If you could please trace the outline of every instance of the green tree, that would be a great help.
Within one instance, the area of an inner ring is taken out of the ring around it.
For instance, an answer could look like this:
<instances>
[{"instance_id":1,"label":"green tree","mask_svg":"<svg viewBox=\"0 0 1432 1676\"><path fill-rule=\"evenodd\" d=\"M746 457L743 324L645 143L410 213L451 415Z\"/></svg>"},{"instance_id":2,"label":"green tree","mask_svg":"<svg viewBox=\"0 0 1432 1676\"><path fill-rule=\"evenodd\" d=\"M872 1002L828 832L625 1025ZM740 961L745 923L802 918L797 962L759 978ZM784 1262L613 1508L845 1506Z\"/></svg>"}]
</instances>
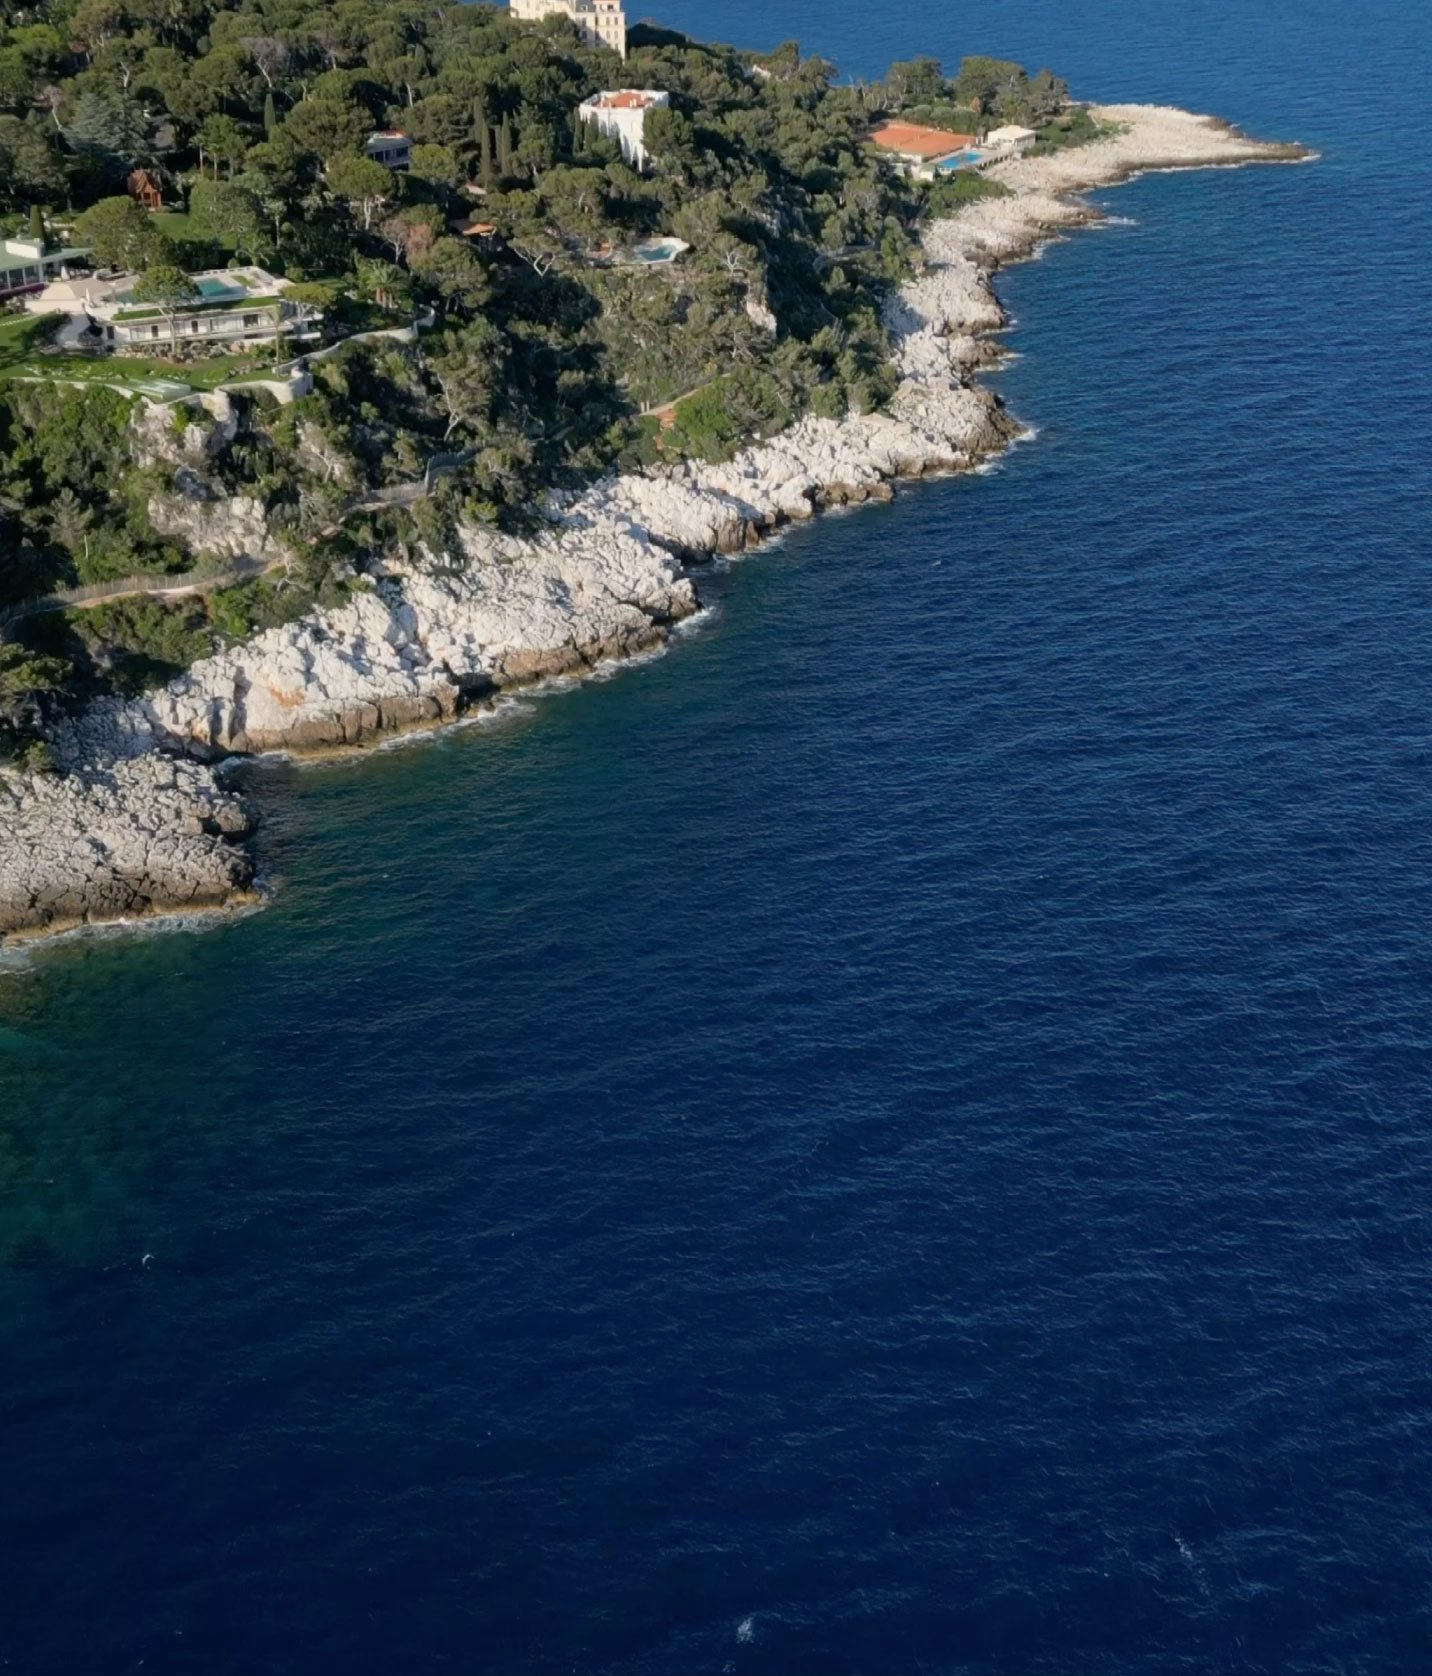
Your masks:
<instances>
[{"instance_id":1,"label":"green tree","mask_svg":"<svg viewBox=\"0 0 1432 1676\"><path fill-rule=\"evenodd\" d=\"M219 112L205 118L196 135L196 144L199 152L201 171L206 159L214 165L214 179L218 180L221 163L226 165L231 176L244 159L249 146L248 135L233 118Z\"/></svg>"},{"instance_id":2,"label":"green tree","mask_svg":"<svg viewBox=\"0 0 1432 1676\"><path fill-rule=\"evenodd\" d=\"M48 234L42 207L37 204L32 204L29 214L28 227L28 235L30 239L38 242L42 249L46 248L48 241Z\"/></svg>"},{"instance_id":3,"label":"green tree","mask_svg":"<svg viewBox=\"0 0 1432 1676\"><path fill-rule=\"evenodd\" d=\"M99 201L77 217L74 229L77 241L91 249L99 266L127 270L139 269L145 265L155 241L155 229L146 211L129 196L112 196Z\"/></svg>"},{"instance_id":4,"label":"green tree","mask_svg":"<svg viewBox=\"0 0 1432 1676\"><path fill-rule=\"evenodd\" d=\"M106 90L85 90L76 98L69 121L65 126L65 137L75 150L93 160L103 173L115 177L147 159L151 151L147 122L138 106L117 92Z\"/></svg>"},{"instance_id":5,"label":"green tree","mask_svg":"<svg viewBox=\"0 0 1432 1676\"><path fill-rule=\"evenodd\" d=\"M484 100L480 95L474 101L473 113L474 135L477 141L480 178L484 187L490 188L494 181L493 132L487 118Z\"/></svg>"},{"instance_id":6,"label":"green tree","mask_svg":"<svg viewBox=\"0 0 1432 1676\"><path fill-rule=\"evenodd\" d=\"M433 185L452 190L463 179L465 173L453 148L444 145L420 144L411 148L411 175Z\"/></svg>"},{"instance_id":7,"label":"green tree","mask_svg":"<svg viewBox=\"0 0 1432 1676\"><path fill-rule=\"evenodd\" d=\"M946 84L942 66L939 61L931 57L918 57L913 60L893 63L886 78L887 95L896 108L932 104L938 102L945 94Z\"/></svg>"},{"instance_id":8,"label":"green tree","mask_svg":"<svg viewBox=\"0 0 1432 1676\"><path fill-rule=\"evenodd\" d=\"M0 739L6 739L12 749L24 740L41 724L44 700L60 690L72 672L70 665L56 657L34 653L18 645L0 644Z\"/></svg>"},{"instance_id":9,"label":"green tree","mask_svg":"<svg viewBox=\"0 0 1432 1676\"><path fill-rule=\"evenodd\" d=\"M195 218L215 236L232 243L237 254L244 260L257 261L263 257L269 244L264 208L258 197L239 182L201 181L195 184L190 197L190 208Z\"/></svg>"},{"instance_id":10,"label":"green tree","mask_svg":"<svg viewBox=\"0 0 1432 1676\"><path fill-rule=\"evenodd\" d=\"M360 151L372 127L370 116L350 97L307 98L292 108L284 120L283 128L302 150L325 160Z\"/></svg>"},{"instance_id":11,"label":"green tree","mask_svg":"<svg viewBox=\"0 0 1432 1676\"><path fill-rule=\"evenodd\" d=\"M394 263L362 257L357 260L357 275L361 294L389 312L402 313L410 311L413 291L411 275Z\"/></svg>"},{"instance_id":12,"label":"green tree","mask_svg":"<svg viewBox=\"0 0 1432 1676\"><path fill-rule=\"evenodd\" d=\"M265 134L270 137L274 134L278 122L274 97L271 89L265 93L263 112L263 123Z\"/></svg>"},{"instance_id":13,"label":"green tree","mask_svg":"<svg viewBox=\"0 0 1432 1676\"><path fill-rule=\"evenodd\" d=\"M643 131L644 145L657 167L683 178L699 160L700 150L696 129L690 118L682 112L668 107L647 111Z\"/></svg>"},{"instance_id":14,"label":"green tree","mask_svg":"<svg viewBox=\"0 0 1432 1676\"><path fill-rule=\"evenodd\" d=\"M1018 98L1027 84L1026 73L1018 63L973 55L963 60L954 84L954 95L958 104L972 109L981 114L988 114L1013 97Z\"/></svg>"},{"instance_id":15,"label":"green tree","mask_svg":"<svg viewBox=\"0 0 1432 1676\"><path fill-rule=\"evenodd\" d=\"M38 200L51 206L64 202L68 182L64 165L52 137L54 130L41 124L45 121L35 114L24 120L8 116L0 117L0 192L12 207Z\"/></svg>"},{"instance_id":16,"label":"green tree","mask_svg":"<svg viewBox=\"0 0 1432 1676\"><path fill-rule=\"evenodd\" d=\"M415 270L426 284L434 288L449 306L463 313L471 314L483 306L490 296L490 285L484 267L464 240L452 237L444 237L436 240L428 251L414 262Z\"/></svg>"},{"instance_id":17,"label":"green tree","mask_svg":"<svg viewBox=\"0 0 1432 1676\"><path fill-rule=\"evenodd\" d=\"M447 423L443 441L450 441L458 429L477 434L491 420L504 375L504 345L501 335L490 322L477 320L457 334L448 335L437 352L426 356L426 367L436 386Z\"/></svg>"},{"instance_id":18,"label":"green tree","mask_svg":"<svg viewBox=\"0 0 1432 1676\"><path fill-rule=\"evenodd\" d=\"M149 268L136 283L132 289L133 300L138 303L152 303L169 324L171 343L177 343L177 318L182 311L200 297L199 287L182 269L171 264L161 264Z\"/></svg>"},{"instance_id":19,"label":"green tree","mask_svg":"<svg viewBox=\"0 0 1432 1676\"><path fill-rule=\"evenodd\" d=\"M355 153L337 156L329 163L325 171L325 182L331 193L348 204L350 211L367 231L371 229L374 217L383 206L397 196L400 186L394 173L377 161Z\"/></svg>"}]
</instances>

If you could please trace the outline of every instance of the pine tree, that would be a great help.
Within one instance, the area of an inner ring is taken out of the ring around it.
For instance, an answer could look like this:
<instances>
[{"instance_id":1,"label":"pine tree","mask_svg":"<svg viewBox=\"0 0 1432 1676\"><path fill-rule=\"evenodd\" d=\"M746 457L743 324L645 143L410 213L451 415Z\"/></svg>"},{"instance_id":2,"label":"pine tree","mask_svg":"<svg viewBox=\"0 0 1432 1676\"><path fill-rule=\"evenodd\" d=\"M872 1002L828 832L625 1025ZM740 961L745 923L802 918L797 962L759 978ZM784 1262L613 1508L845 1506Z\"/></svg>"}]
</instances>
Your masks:
<instances>
[{"instance_id":1,"label":"pine tree","mask_svg":"<svg viewBox=\"0 0 1432 1676\"><path fill-rule=\"evenodd\" d=\"M115 92L86 90L75 101L70 120L64 129L65 137L75 150L93 158L109 171L122 172L147 159L150 149L145 118L137 105Z\"/></svg>"},{"instance_id":2,"label":"pine tree","mask_svg":"<svg viewBox=\"0 0 1432 1676\"><path fill-rule=\"evenodd\" d=\"M271 138L277 125L277 116L275 103L272 91L268 91L265 96L263 111L263 123L266 135Z\"/></svg>"}]
</instances>

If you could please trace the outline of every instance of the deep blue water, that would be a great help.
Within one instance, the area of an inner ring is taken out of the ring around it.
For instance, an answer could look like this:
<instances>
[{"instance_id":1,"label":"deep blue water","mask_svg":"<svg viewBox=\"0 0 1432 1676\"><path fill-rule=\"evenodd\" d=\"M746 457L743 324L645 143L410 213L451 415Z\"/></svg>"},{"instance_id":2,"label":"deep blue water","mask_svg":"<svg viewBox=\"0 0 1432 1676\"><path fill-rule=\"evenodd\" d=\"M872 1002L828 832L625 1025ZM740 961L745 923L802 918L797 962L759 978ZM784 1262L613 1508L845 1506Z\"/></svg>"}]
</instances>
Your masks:
<instances>
[{"instance_id":1,"label":"deep blue water","mask_svg":"<svg viewBox=\"0 0 1432 1676\"><path fill-rule=\"evenodd\" d=\"M334 768L264 771L273 907L215 932L71 942L0 973L0 1668L19 1673L422 1673L1070 1676L1418 1671L1432 1635L1432 934L1432 285L1432 131L1424 112L1432 13L1399 0L925 5L730 1L719 32L765 45L792 34L863 75L909 52L990 49L1056 65L1084 92L1187 101L1325 149L1318 167L1150 178L1107 197L1126 224L1079 236L1000 281L1019 321L1004 394L1041 434L988 477L915 487L890 507L822 520L729 574L708 620L663 658L476 728ZM710 8L681 0L661 16L711 31Z\"/></svg>"}]
</instances>

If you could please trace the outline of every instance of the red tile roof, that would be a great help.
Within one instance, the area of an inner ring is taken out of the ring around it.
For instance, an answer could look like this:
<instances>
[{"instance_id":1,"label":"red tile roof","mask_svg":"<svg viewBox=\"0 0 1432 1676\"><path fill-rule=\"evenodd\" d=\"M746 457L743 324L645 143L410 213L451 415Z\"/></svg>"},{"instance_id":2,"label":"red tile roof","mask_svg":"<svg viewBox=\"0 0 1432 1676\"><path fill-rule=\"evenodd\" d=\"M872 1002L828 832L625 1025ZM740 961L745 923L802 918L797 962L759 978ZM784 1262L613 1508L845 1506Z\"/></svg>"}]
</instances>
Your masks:
<instances>
[{"instance_id":1,"label":"red tile roof","mask_svg":"<svg viewBox=\"0 0 1432 1676\"><path fill-rule=\"evenodd\" d=\"M601 108L610 109L645 109L653 103L652 94L633 90L624 90L619 92L599 95L594 102Z\"/></svg>"}]
</instances>

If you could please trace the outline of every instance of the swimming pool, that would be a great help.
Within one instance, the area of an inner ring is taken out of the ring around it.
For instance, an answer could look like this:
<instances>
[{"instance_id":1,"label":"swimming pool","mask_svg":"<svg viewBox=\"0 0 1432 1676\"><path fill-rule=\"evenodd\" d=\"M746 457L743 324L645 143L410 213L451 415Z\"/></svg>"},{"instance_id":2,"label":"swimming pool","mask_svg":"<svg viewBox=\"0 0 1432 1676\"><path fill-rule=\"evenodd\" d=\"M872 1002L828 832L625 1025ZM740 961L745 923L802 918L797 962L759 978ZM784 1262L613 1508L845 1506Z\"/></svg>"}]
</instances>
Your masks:
<instances>
[{"instance_id":1,"label":"swimming pool","mask_svg":"<svg viewBox=\"0 0 1432 1676\"><path fill-rule=\"evenodd\" d=\"M647 264L661 264L671 262L691 247L679 238L669 237L646 240L631 247L629 254L632 261Z\"/></svg>"},{"instance_id":2,"label":"swimming pool","mask_svg":"<svg viewBox=\"0 0 1432 1676\"><path fill-rule=\"evenodd\" d=\"M944 172L977 166L985 160L986 154L981 151L972 149L963 151L941 160L936 166L938 170Z\"/></svg>"},{"instance_id":3,"label":"swimming pool","mask_svg":"<svg viewBox=\"0 0 1432 1676\"><path fill-rule=\"evenodd\" d=\"M237 274L226 279L206 276L194 278L193 282L201 298L213 300L226 297L239 298L248 295L247 285ZM114 296L113 301L121 306L138 302L134 290L130 288Z\"/></svg>"}]
</instances>

